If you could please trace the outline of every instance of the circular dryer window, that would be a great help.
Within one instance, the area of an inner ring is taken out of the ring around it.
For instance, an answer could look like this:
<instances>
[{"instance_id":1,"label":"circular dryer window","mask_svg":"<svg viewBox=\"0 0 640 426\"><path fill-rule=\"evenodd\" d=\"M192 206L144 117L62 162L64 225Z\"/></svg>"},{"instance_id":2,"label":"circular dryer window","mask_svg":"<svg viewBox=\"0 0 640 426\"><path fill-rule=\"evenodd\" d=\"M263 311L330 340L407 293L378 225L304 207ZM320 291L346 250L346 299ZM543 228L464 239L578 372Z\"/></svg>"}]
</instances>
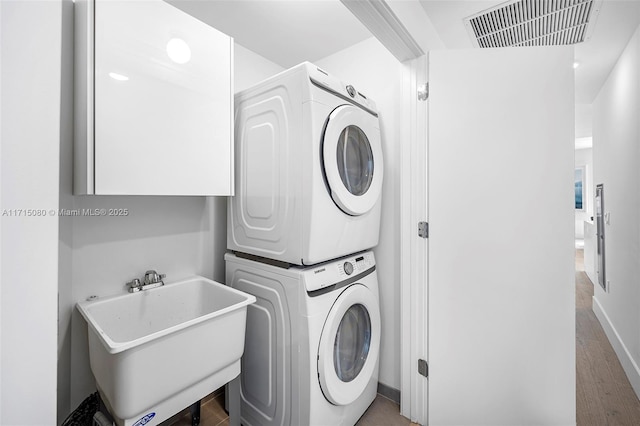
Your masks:
<instances>
[{"instance_id":1,"label":"circular dryer window","mask_svg":"<svg viewBox=\"0 0 640 426\"><path fill-rule=\"evenodd\" d=\"M367 192L373 179L374 171L374 164L373 153L368 139L365 133L359 127L352 125L348 125L341 133L339 137L336 151L337 157L338 172L343 183L349 192L357 196L360 196Z\"/></svg>"},{"instance_id":2,"label":"circular dryer window","mask_svg":"<svg viewBox=\"0 0 640 426\"><path fill-rule=\"evenodd\" d=\"M366 361L371 343L371 322L367 309L361 304L355 304L349 308L343 317L338 328L334 345L334 367L338 378L344 382L350 382L360 373Z\"/></svg>"},{"instance_id":3,"label":"circular dryer window","mask_svg":"<svg viewBox=\"0 0 640 426\"><path fill-rule=\"evenodd\" d=\"M322 142L322 156L325 175L332 199L341 210L350 215L356 216L368 213L378 202L382 190L383 170L383 164L378 117L353 105L341 105L331 112L327 120Z\"/></svg>"}]
</instances>

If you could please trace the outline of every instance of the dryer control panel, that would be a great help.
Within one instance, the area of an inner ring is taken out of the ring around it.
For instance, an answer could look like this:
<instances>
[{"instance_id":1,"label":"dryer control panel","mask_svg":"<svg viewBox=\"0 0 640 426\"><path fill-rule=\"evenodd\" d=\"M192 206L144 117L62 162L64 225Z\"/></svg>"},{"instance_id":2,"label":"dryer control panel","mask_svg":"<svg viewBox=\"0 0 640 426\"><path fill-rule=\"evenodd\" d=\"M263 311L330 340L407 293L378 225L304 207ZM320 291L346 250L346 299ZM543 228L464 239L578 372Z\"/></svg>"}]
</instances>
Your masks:
<instances>
[{"instance_id":1,"label":"dryer control panel","mask_svg":"<svg viewBox=\"0 0 640 426\"><path fill-rule=\"evenodd\" d=\"M341 283L346 280L352 279L369 270L375 265L375 261L373 252L369 251L368 252L346 257L338 260L319 264L307 269L304 274L304 281L307 292L315 291Z\"/></svg>"},{"instance_id":2,"label":"dryer control panel","mask_svg":"<svg viewBox=\"0 0 640 426\"><path fill-rule=\"evenodd\" d=\"M311 64L307 63L307 70L311 82L315 85L337 96L358 106L377 117L378 116L377 109L375 102L368 98L351 84L343 82L325 71Z\"/></svg>"}]
</instances>

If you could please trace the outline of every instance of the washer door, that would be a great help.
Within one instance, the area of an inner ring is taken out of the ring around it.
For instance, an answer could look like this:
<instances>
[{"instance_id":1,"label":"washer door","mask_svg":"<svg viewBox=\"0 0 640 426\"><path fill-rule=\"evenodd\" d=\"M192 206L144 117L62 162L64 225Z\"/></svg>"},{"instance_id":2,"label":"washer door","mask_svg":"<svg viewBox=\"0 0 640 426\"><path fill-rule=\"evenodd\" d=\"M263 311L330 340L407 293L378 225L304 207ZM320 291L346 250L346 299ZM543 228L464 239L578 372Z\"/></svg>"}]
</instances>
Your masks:
<instances>
[{"instance_id":1,"label":"washer door","mask_svg":"<svg viewBox=\"0 0 640 426\"><path fill-rule=\"evenodd\" d=\"M373 208L379 198L382 186L383 174L383 165L378 118L353 105L341 105L332 112L327 120L323 141L323 157L325 173L333 200L345 213L355 216L365 214Z\"/></svg>"},{"instance_id":2,"label":"washer door","mask_svg":"<svg viewBox=\"0 0 640 426\"><path fill-rule=\"evenodd\" d=\"M330 310L324 325L320 341L318 356L318 364L319 380L323 393L329 402L335 405L347 405L352 403L363 393L373 374L377 363L380 343L380 318L378 301L372 292L362 284L353 284L341 293Z\"/></svg>"}]
</instances>

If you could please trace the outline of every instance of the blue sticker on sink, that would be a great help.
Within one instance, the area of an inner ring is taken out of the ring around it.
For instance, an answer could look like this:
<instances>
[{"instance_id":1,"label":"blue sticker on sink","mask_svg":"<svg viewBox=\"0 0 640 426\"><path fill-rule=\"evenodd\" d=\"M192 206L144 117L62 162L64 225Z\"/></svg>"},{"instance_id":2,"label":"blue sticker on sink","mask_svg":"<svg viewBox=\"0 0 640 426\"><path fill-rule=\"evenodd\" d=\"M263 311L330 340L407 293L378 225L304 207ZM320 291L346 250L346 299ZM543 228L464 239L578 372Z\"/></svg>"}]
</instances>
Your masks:
<instances>
[{"instance_id":1,"label":"blue sticker on sink","mask_svg":"<svg viewBox=\"0 0 640 426\"><path fill-rule=\"evenodd\" d=\"M152 412L147 414L138 420L133 426L141 426L145 425L151 421L155 416L155 412Z\"/></svg>"}]
</instances>

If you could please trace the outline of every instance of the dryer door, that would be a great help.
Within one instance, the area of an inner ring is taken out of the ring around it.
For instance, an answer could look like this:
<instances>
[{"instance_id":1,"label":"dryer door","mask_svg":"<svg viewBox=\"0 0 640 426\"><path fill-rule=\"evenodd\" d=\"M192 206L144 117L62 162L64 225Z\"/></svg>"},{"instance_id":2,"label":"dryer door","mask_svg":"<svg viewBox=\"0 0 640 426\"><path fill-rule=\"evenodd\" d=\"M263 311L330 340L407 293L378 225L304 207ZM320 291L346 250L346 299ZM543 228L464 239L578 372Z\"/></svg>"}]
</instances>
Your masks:
<instances>
[{"instance_id":1,"label":"dryer door","mask_svg":"<svg viewBox=\"0 0 640 426\"><path fill-rule=\"evenodd\" d=\"M341 293L330 310L322 332L318 354L318 366L319 380L323 393L329 402L335 405L347 405L355 401L363 392L371 379L378 360L380 340L380 325L379 302L372 292L365 286L361 284L353 284Z\"/></svg>"},{"instance_id":2,"label":"dryer door","mask_svg":"<svg viewBox=\"0 0 640 426\"><path fill-rule=\"evenodd\" d=\"M342 105L335 109L328 118L323 138L323 158L325 175L334 201L345 213L355 216L365 214L374 207L380 195L383 177L383 165L379 126L377 117L353 105Z\"/></svg>"}]
</instances>

